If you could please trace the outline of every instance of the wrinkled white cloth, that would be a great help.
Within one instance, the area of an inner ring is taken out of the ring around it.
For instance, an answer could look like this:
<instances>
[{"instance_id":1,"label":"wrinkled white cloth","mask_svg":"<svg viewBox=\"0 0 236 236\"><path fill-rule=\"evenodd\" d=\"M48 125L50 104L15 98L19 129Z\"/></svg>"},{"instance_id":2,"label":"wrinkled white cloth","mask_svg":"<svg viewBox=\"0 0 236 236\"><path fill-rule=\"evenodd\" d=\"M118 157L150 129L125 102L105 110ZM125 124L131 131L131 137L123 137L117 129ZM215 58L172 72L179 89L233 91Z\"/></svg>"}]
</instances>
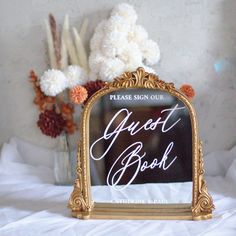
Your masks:
<instances>
[{"instance_id":1,"label":"wrinkled white cloth","mask_svg":"<svg viewBox=\"0 0 236 236\"><path fill-rule=\"evenodd\" d=\"M12 138L9 143L4 144L2 148L0 160L0 236L54 235L73 235L99 236L110 235L114 236L119 235L179 235L183 236L188 235L225 235L236 236L236 147L229 151L224 151L212 153L205 157L205 163L208 188L214 200L216 208L213 219L204 221L177 221L121 220L80 220L71 217L67 204L72 187L62 186L55 186L52 167L53 163L52 151L28 143L16 138ZM100 194L99 189L95 187L93 193Z\"/></svg>"}]
</instances>

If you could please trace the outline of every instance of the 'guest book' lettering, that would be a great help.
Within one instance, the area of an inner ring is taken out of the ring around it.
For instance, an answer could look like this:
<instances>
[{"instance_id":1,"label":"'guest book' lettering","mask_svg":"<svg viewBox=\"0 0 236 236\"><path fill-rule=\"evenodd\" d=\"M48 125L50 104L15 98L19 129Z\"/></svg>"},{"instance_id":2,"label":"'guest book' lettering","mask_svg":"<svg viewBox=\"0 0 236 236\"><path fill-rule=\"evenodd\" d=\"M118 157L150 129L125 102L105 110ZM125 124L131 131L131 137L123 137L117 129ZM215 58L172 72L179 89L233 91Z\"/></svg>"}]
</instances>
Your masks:
<instances>
[{"instance_id":1,"label":"'guest book' lettering","mask_svg":"<svg viewBox=\"0 0 236 236\"><path fill-rule=\"evenodd\" d=\"M162 133L166 133L174 128L181 120L175 113L179 110L185 109L185 107L181 107L177 104L170 108L161 110L161 116L154 119L149 119L141 125L141 121L134 121L132 116L133 112L125 108L120 109L112 118L106 127L102 136L93 142L90 147L90 155L93 160L98 161L106 157L110 149L115 145L118 138L123 132L128 132L129 136L134 136L140 132L144 131L155 132L159 125ZM113 164L108 172L106 184L117 190L121 190L124 189L132 183L138 174L140 172L144 172L149 169L157 169L165 171L171 167L178 157L171 154L171 153L174 148L174 143L171 139L169 143L165 148L165 150L161 156L153 156L152 162L145 160L146 152L143 151L144 143L139 140L127 146L123 152L118 153ZM121 185L120 181L124 175L129 170L130 166L134 170L132 175L125 185ZM103 153L98 155L95 151L97 145L98 145L105 140L108 144ZM120 167L117 171L117 166Z\"/></svg>"}]
</instances>

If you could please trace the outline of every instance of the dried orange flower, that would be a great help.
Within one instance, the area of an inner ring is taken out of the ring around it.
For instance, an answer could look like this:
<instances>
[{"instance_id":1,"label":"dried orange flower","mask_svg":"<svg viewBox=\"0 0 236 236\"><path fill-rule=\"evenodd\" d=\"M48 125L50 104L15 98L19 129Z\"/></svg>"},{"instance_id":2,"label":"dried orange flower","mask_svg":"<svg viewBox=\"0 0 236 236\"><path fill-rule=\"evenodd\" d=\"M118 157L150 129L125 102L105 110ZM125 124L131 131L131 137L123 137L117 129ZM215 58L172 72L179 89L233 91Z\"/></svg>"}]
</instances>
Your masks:
<instances>
[{"instance_id":1,"label":"dried orange flower","mask_svg":"<svg viewBox=\"0 0 236 236\"><path fill-rule=\"evenodd\" d=\"M33 88L35 92L34 104L36 104L41 112L43 112L48 109L51 110L53 106L56 102L56 98L54 97L50 97L45 95L41 90L39 84L38 78L34 71L30 71L30 76L29 74L30 81L33 85Z\"/></svg>"},{"instance_id":2,"label":"dried orange flower","mask_svg":"<svg viewBox=\"0 0 236 236\"><path fill-rule=\"evenodd\" d=\"M191 99L195 96L195 92L192 86L187 84L183 84L180 88L180 91L186 95L189 99Z\"/></svg>"},{"instance_id":3,"label":"dried orange flower","mask_svg":"<svg viewBox=\"0 0 236 236\"><path fill-rule=\"evenodd\" d=\"M73 120L68 120L66 121L66 125L65 129L67 133L72 134L74 133L77 127Z\"/></svg>"},{"instance_id":4,"label":"dried orange flower","mask_svg":"<svg viewBox=\"0 0 236 236\"><path fill-rule=\"evenodd\" d=\"M73 88L72 88L69 93L70 99L73 103L77 104L81 104L82 103L87 99L88 95L88 93L86 89L82 86L77 86Z\"/></svg>"},{"instance_id":5,"label":"dried orange flower","mask_svg":"<svg viewBox=\"0 0 236 236\"><path fill-rule=\"evenodd\" d=\"M61 112L65 115L72 115L74 112L74 108L72 104L62 102L61 107Z\"/></svg>"},{"instance_id":6,"label":"dried orange flower","mask_svg":"<svg viewBox=\"0 0 236 236\"><path fill-rule=\"evenodd\" d=\"M73 134L77 130L77 126L75 122L73 117L74 111L74 105L70 103L64 103L64 97L57 96L57 97L46 96L42 91L40 87L38 78L35 72L32 69L29 76L31 84L32 83L35 94L34 102L38 107L41 112L38 123L37 123L42 132L47 135L53 137L60 135L60 133L64 131L68 134ZM82 89L80 95L83 103L82 96L85 96L85 100L87 98L86 91ZM76 98L79 100L79 97Z\"/></svg>"}]
</instances>

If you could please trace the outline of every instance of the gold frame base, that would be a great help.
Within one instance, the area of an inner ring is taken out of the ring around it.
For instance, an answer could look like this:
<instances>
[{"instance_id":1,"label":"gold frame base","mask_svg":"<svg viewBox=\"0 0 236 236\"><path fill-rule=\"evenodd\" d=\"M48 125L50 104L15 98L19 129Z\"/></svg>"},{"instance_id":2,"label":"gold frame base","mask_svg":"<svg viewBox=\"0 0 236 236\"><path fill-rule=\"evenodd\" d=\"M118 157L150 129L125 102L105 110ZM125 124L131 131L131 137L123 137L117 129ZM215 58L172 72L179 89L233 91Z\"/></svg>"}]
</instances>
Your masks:
<instances>
[{"instance_id":1,"label":"gold frame base","mask_svg":"<svg viewBox=\"0 0 236 236\"><path fill-rule=\"evenodd\" d=\"M178 204L145 204L144 206L136 204L112 204L104 203L106 204L100 203L95 203L94 207L92 211L83 212L79 211L72 211L72 216L81 219L115 219L119 220L123 219L132 220L204 220L212 218L212 214L201 215L193 217L192 211L191 204L184 203Z\"/></svg>"}]
</instances>

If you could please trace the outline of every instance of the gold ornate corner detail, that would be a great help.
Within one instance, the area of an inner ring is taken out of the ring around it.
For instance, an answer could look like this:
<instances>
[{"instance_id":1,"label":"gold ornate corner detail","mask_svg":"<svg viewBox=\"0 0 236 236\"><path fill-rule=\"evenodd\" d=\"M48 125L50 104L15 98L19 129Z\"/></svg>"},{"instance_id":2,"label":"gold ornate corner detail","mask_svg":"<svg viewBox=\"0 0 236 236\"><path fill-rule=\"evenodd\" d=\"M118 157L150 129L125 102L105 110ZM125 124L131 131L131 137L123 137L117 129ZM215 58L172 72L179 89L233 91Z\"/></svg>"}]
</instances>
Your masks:
<instances>
[{"instance_id":1,"label":"gold ornate corner detail","mask_svg":"<svg viewBox=\"0 0 236 236\"><path fill-rule=\"evenodd\" d=\"M74 189L71 195L69 200L68 207L72 209L72 211L76 211L80 212L87 211L89 208L85 201L81 187L81 184L79 179L75 180Z\"/></svg>"},{"instance_id":2,"label":"gold ornate corner detail","mask_svg":"<svg viewBox=\"0 0 236 236\"><path fill-rule=\"evenodd\" d=\"M71 208L72 211L81 212L85 212L90 210L90 208L88 204L86 203L85 198L83 193L82 176L82 171L80 158L80 147L78 151L77 164L77 170L76 168L77 173L77 177L74 183L74 187L73 192L72 192L68 203L68 207Z\"/></svg>"},{"instance_id":3,"label":"gold ornate corner detail","mask_svg":"<svg viewBox=\"0 0 236 236\"><path fill-rule=\"evenodd\" d=\"M200 141L199 148L199 157L198 176L199 174L198 181L198 194L197 201L195 205L192 209L193 217L194 219L211 218L212 216L212 212L215 208L213 203L213 199L212 198L208 192L206 182L204 179L204 164L203 159L202 144Z\"/></svg>"},{"instance_id":4,"label":"gold ornate corner detail","mask_svg":"<svg viewBox=\"0 0 236 236\"><path fill-rule=\"evenodd\" d=\"M108 88L129 88L133 87L140 88L154 88L158 89L167 90L167 91L175 89L174 84L172 83L167 83L159 79L157 75L146 72L143 67L139 67L136 71L132 72L126 72L124 73L120 76L115 78L114 82L106 84Z\"/></svg>"}]
</instances>

